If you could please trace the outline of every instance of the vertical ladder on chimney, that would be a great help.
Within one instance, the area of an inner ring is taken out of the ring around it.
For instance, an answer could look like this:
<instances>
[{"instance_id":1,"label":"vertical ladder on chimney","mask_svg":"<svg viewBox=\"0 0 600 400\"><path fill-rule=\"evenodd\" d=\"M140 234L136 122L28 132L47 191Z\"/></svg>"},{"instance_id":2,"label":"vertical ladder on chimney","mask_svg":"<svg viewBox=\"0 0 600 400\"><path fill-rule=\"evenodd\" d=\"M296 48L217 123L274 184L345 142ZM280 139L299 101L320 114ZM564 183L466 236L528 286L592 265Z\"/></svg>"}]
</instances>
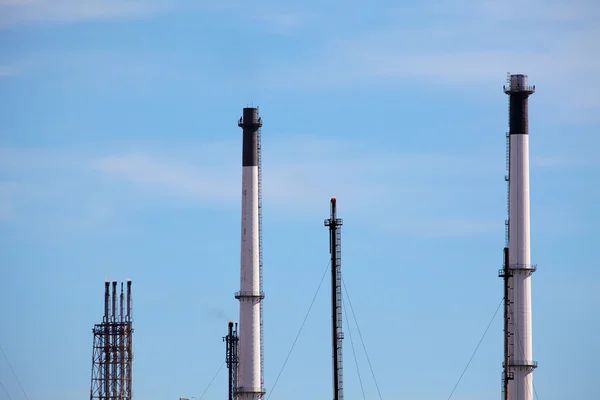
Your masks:
<instances>
[{"instance_id":1,"label":"vertical ladder on chimney","mask_svg":"<svg viewBox=\"0 0 600 400\"><path fill-rule=\"evenodd\" d=\"M506 136L506 171L505 180L507 183L507 218L505 221L505 246L508 246L509 232L509 227L510 205L510 135L507 131Z\"/></svg>"},{"instance_id":2,"label":"vertical ladder on chimney","mask_svg":"<svg viewBox=\"0 0 600 400\"><path fill-rule=\"evenodd\" d=\"M259 277L260 293L264 294L263 283L263 256L262 233L262 167L261 130L259 127L257 135L258 160L258 220L259 228L258 226L259 236ZM263 298L260 301L260 350L261 386L261 391L264 386L264 349L263 326Z\"/></svg>"},{"instance_id":3,"label":"vertical ladder on chimney","mask_svg":"<svg viewBox=\"0 0 600 400\"><path fill-rule=\"evenodd\" d=\"M336 226L335 233L335 250L336 266L331 266L336 268L335 288L336 292L336 314L338 331L336 332L337 344L337 366L336 366L338 373L338 399L343 400L343 360L342 341L344 337L342 326L342 277L341 268L342 264L341 253L341 232L340 228Z\"/></svg>"}]
</instances>

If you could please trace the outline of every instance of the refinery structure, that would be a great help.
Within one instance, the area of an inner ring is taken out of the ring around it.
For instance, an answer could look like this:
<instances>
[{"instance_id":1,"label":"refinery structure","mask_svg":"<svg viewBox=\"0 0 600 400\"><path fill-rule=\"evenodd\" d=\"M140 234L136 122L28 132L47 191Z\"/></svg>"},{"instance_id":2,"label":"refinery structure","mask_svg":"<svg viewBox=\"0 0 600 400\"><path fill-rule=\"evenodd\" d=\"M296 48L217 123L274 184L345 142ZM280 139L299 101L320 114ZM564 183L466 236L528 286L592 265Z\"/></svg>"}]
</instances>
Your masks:
<instances>
[{"instance_id":1,"label":"refinery structure","mask_svg":"<svg viewBox=\"0 0 600 400\"><path fill-rule=\"evenodd\" d=\"M504 304L504 354L501 391L503 400L533 400L533 372L537 365L533 359L532 342L531 278L536 269L530 259L529 141L528 122L528 97L535 92L535 86L529 86L526 74L509 75L504 91L509 97L509 130L507 137L508 218L506 222L506 242L504 248L504 264L498 275L503 278ZM234 294L239 303L239 321L228 323L226 336L222 338L225 343L225 361L228 371L228 389L221 392L227 392L228 400L256 400L265 398L263 338L263 309L262 226L261 119L258 108L243 108L238 124L242 131L242 163L240 272L239 291ZM90 400L132 400L132 346L133 320L131 310L131 281L127 281L125 293L122 282L119 290L116 282L105 282L104 314L102 322L93 327L93 349ZM337 215L337 199L330 198L330 217L324 221L329 230L330 257L332 390L332 400L343 400L343 360L341 245L341 231L342 221Z\"/></svg>"},{"instance_id":2,"label":"refinery structure","mask_svg":"<svg viewBox=\"0 0 600 400\"><path fill-rule=\"evenodd\" d=\"M119 399L131 400L132 396L132 363L133 359L132 342L131 285L130 279L127 283L126 295L121 282L119 295L118 292L117 282L113 280L111 292L111 282L105 282L104 309L104 315L101 323L94 326L93 331L93 349L90 400Z\"/></svg>"}]
</instances>

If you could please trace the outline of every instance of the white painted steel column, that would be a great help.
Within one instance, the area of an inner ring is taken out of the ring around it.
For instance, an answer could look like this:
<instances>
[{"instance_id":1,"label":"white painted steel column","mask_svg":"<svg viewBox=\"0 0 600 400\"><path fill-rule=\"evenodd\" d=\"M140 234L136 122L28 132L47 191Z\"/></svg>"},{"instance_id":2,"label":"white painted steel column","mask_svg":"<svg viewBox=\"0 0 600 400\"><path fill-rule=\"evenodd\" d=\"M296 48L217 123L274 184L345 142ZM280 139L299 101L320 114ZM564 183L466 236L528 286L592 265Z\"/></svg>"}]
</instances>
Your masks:
<instances>
[{"instance_id":1,"label":"white painted steel column","mask_svg":"<svg viewBox=\"0 0 600 400\"><path fill-rule=\"evenodd\" d=\"M242 214L241 237L240 278L240 291L236 295L240 302L239 339L239 360L236 391L236 399L241 400L250 400L261 399L265 393L262 388L261 365L261 302L264 296L261 291L259 233L259 202L258 131L261 125L261 121L256 108L244 108L243 115L238 125L243 128L242 183Z\"/></svg>"},{"instance_id":2,"label":"white painted steel column","mask_svg":"<svg viewBox=\"0 0 600 400\"><path fill-rule=\"evenodd\" d=\"M241 244L240 319L240 332L239 353L240 361L238 375L238 388L261 388L260 365L260 298L256 297L260 292L259 265L258 194L258 166L244 166L243 170L242 183L243 188L242 195L242 221ZM240 396L240 399L253 399L259 397L246 397Z\"/></svg>"},{"instance_id":3,"label":"white painted steel column","mask_svg":"<svg viewBox=\"0 0 600 400\"><path fill-rule=\"evenodd\" d=\"M508 246L509 250L508 269L510 273L509 288L509 370L514 378L508 382L508 400L533 400L533 372L537 365L533 360L532 345L531 282L531 277L535 269L531 264L530 253L530 205L529 160L528 105L528 96L534 92L534 88L528 86L526 75L519 74L510 76L510 86L504 90L510 96L509 169L509 213Z\"/></svg>"},{"instance_id":4,"label":"white painted steel column","mask_svg":"<svg viewBox=\"0 0 600 400\"><path fill-rule=\"evenodd\" d=\"M513 365L514 381L509 386L509 400L533 400L533 369L528 366L533 362L532 349L531 281L530 240L530 207L529 184L529 138L527 134L510 135L510 161L509 242L509 266L512 271L511 284L511 292L512 330L510 358ZM521 367L517 364L528 364Z\"/></svg>"}]
</instances>

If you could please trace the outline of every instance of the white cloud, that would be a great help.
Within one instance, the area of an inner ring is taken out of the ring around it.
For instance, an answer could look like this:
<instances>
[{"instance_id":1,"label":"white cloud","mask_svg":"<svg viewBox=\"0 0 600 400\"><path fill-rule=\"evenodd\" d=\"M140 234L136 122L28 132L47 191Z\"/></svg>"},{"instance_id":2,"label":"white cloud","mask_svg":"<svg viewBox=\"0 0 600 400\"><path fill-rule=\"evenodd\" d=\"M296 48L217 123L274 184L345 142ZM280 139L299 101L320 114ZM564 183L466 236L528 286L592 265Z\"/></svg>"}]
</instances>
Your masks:
<instances>
[{"instance_id":1,"label":"white cloud","mask_svg":"<svg viewBox=\"0 0 600 400\"><path fill-rule=\"evenodd\" d=\"M589 11L593 10L597 6L593 0L577 0L568 2L552 0L549 1L545 0L508 0L488 0L483 2L477 2L488 16L500 21L543 21L547 22L570 21L579 21L587 16ZM469 5L473 5L474 1L471 0Z\"/></svg>"},{"instance_id":2,"label":"white cloud","mask_svg":"<svg viewBox=\"0 0 600 400\"><path fill-rule=\"evenodd\" d=\"M14 206L10 203L4 199L0 199L0 220L4 220L13 218L15 215Z\"/></svg>"},{"instance_id":3,"label":"white cloud","mask_svg":"<svg viewBox=\"0 0 600 400\"><path fill-rule=\"evenodd\" d=\"M403 153L389 149L370 147L366 143L304 136L285 135L285 139L263 139L264 160L263 191L266 215L294 220L320 217L326 211L329 197L338 197L341 210L361 223L374 224L396 234L428 236L464 236L494 234L502 231L505 209L505 187L500 180L504 173L503 152L498 152L497 156L472 152L468 154L446 153ZM71 212L71 203L76 204L76 209L92 222L115 216L131 207L158 208L166 206L192 205L208 208L239 207L241 176L238 140L189 145L181 148L140 145L131 145L129 150L96 157L84 154L60 154L37 151L0 150L0 172L17 182L25 182L30 191L26 194L22 191L0 196L5 215L15 210L8 206L26 197L31 204L33 197L58 204L64 214ZM548 157L532 159L532 166L563 168L564 160Z\"/></svg>"},{"instance_id":4,"label":"white cloud","mask_svg":"<svg viewBox=\"0 0 600 400\"><path fill-rule=\"evenodd\" d=\"M313 25L316 21L321 20L316 13L293 11L274 11L271 9L259 9L256 14L252 18L261 24L261 28L270 33L286 36L291 36L295 33L300 32L304 33L303 29Z\"/></svg>"},{"instance_id":5,"label":"white cloud","mask_svg":"<svg viewBox=\"0 0 600 400\"><path fill-rule=\"evenodd\" d=\"M537 156L531 158L530 163L530 168L559 168L563 170L578 168L595 168L600 166L600 160L594 155L585 154L582 152L577 156L565 156L559 155Z\"/></svg>"},{"instance_id":6,"label":"white cloud","mask_svg":"<svg viewBox=\"0 0 600 400\"><path fill-rule=\"evenodd\" d=\"M239 4L239 0L109 0L0 0L0 28L17 24L32 22L60 22L64 23L91 20L96 20L137 17L150 15L175 9L227 9Z\"/></svg>"},{"instance_id":7,"label":"white cloud","mask_svg":"<svg viewBox=\"0 0 600 400\"><path fill-rule=\"evenodd\" d=\"M159 0L25 0L21 1L15 0L3 0L0 4L0 26L7 26L27 22L40 22L44 21L57 22L70 22L94 19L109 19L121 17L128 17L148 14L163 10L169 6L168 2Z\"/></svg>"},{"instance_id":8,"label":"white cloud","mask_svg":"<svg viewBox=\"0 0 600 400\"><path fill-rule=\"evenodd\" d=\"M16 214L15 207L15 199L21 189L21 185L15 182L0 182L0 220L5 220L14 218Z\"/></svg>"},{"instance_id":9,"label":"white cloud","mask_svg":"<svg viewBox=\"0 0 600 400\"><path fill-rule=\"evenodd\" d=\"M463 219L433 218L423 216L418 219L411 218L401 219L392 222L387 220L382 228L388 231L405 235L415 236L438 237L467 236L482 235L502 233L504 229L504 219L500 218L496 220Z\"/></svg>"},{"instance_id":10,"label":"white cloud","mask_svg":"<svg viewBox=\"0 0 600 400\"><path fill-rule=\"evenodd\" d=\"M357 219L367 223L377 220L402 221L401 227L424 235L428 232L437 236L483 234L491 232L487 223L463 218L464 206L490 195L484 181L491 175L501 175L502 165L496 168L485 157L442 154L401 154L374 149L366 149L358 143L314 139L308 136L288 137L286 141L273 141L262 145L269 151L264 160L263 193L268 212L293 219L320 216L327 207L328 198L337 197L343 210L357 215ZM91 166L107 174L115 182L127 182L127 190L142 190L147 199L165 196L203 204L238 206L241 180L239 157L207 158L213 148L224 148L222 143L196 152L193 160L179 151L177 156L158 156L154 153L128 153L96 159ZM456 206L452 221L437 221L434 216L443 214L451 203ZM239 143L230 143L229 154L239 150ZM397 227L390 226L391 231L402 234ZM480 167L473 169L473 162Z\"/></svg>"},{"instance_id":11,"label":"white cloud","mask_svg":"<svg viewBox=\"0 0 600 400\"><path fill-rule=\"evenodd\" d=\"M8 77L17 75L21 72L17 67L9 65L0 65L0 78L4 77Z\"/></svg>"},{"instance_id":12,"label":"white cloud","mask_svg":"<svg viewBox=\"0 0 600 400\"><path fill-rule=\"evenodd\" d=\"M502 154L498 157L500 162L497 168L484 157L442 154L401 154L386 150L365 148L365 143L300 136L286 135L286 139L263 140L264 162L263 190L265 202L272 213L292 219L320 215L332 196L339 198L343 210L363 216L363 220L371 220L370 214L376 218L384 210L391 210L390 218L418 217L428 213L428 208L439 209L441 199L449 203L461 202L461 196L484 196L486 191L472 188L490 175L502 176ZM0 150L0 172L28 185L27 198L36 197L59 204L62 198L67 202L60 205L63 212L68 212L69 202L77 201L77 208L104 214L103 202L110 204L106 209L144 205L148 207L166 202L194 204L210 207L239 207L241 176L239 151L241 146L236 140L188 146L184 148L156 148L142 152L135 146L129 151L94 157L80 153L76 154L52 153L46 151L5 149ZM470 163L476 163L480 167L474 170Z\"/></svg>"},{"instance_id":13,"label":"white cloud","mask_svg":"<svg viewBox=\"0 0 600 400\"><path fill-rule=\"evenodd\" d=\"M181 196L199 199L208 199L212 201L220 201L233 198L239 192L237 184L231 181L232 175L226 173L222 166L215 167L199 166L171 159L167 160L146 154L138 153L102 157L92 161L92 167L101 171L112 174L132 183L152 188L155 194L163 194L169 196Z\"/></svg>"},{"instance_id":14,"label":"white cloud","mask_svg":"<svg viewBox=\"0 0 600 400\"><path fill-rule=\"evenodd\" d=\"M600 68L600 31L596 23L600 15L600 7L594 2L579 1L571 4L532 1L507 3L496 1L478 2L469 0L423 4L409 11L391 10L389 19L395 22L378 24L374 28L345 33L328 32L317 39L309 53L296 60L273 64L273 68L265 72L263 78L273 89L311 89L324 86L350 85L358 81L397 83L420 81L474 87L501 83L507 72L522 72L530 75L532 83L552 94L557 104L564 108L566 95L570 100L567 106L583 108L600 108L600 79L596 73Z\"/></svg>"}]
</instances>

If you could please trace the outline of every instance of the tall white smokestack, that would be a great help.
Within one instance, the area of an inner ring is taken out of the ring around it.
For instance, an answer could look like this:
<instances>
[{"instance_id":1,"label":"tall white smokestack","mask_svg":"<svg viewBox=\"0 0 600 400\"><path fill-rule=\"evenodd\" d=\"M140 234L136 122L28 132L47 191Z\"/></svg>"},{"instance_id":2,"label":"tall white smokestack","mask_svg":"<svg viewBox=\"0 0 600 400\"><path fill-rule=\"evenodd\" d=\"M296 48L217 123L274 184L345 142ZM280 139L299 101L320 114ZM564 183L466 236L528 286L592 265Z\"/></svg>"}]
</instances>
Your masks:
<instances>
[{"instance_id":1,"label":"tall white smokestack","mask_svg":"<svg viewBox=\"0 0 600 400\"><path fill-rule=\"evenodd\" d=\"M509 183L508 253L505 267L507 299L505 321L506 336L505 349L506 393L508 400L533 400L533 371L537 366L532 354L531 274L537 269L530 262L530 207L528 111L528 97L535 92L535 87L528 86L527 75L510 75L509 87L504 87L505 93L509 95L509 117L510 121L509 144L509 174L507 178Z\"/></svg>"},{"instance_id":2,"label":"tall white smokestack","mask_svg":"<svg viewBox=\"0 0 600 400\"><path fill-rule=\"evenodd\" d=\"M242 205L240 290L235 296L240 302L239 337L239 359L236 398L240 400L261 399L265 393L262 387L261 303L264 296L261 291L259 223L259 135L259 128L263 125L256 108L243 108L243 115L238 124L243 130L242 179Z\"/></svg>"}]
</instances>

